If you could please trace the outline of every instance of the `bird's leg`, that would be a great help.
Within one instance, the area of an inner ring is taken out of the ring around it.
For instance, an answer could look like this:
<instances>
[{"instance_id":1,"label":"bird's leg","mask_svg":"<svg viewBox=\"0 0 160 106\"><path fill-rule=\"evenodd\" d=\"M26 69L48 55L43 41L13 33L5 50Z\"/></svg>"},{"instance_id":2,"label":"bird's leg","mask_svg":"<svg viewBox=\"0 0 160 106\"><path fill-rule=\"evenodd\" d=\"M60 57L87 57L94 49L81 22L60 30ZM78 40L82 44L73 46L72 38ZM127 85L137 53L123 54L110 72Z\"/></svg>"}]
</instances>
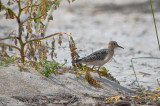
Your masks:
<instances>
[{"instance_id":1,"label":"bird's leg","mask_svg":"<svg viewBox=\"0 0 160 106\"><path fill-rule=\"evenodd\" d=\"M100 71L99 73L100 65L98 68L98 71L97 71L99 75L100 79L101 78Z\"/></svg>"}]
</instances>

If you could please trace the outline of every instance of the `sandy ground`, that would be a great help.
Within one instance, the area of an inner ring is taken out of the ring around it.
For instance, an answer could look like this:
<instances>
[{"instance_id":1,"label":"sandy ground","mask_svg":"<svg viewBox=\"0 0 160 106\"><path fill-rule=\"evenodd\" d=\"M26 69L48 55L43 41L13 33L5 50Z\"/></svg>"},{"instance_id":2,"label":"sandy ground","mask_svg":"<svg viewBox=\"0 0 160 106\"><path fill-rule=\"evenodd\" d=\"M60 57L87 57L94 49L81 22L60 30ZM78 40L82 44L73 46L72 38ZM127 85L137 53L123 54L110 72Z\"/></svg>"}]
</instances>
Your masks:
<instances>
[{"instance_id":1,"label":"sandy ground","mask_svg":"<svg viewBox=\"0 0 160 106\"><path fill-rule=\"evenodd\" d=\"M120 85L104 77L100 79L97 73L93 74L92 74L94 78L102 82L98 82L100 83L102 87L100 88L92 86L87 82L84 79L84 77L79 77L79 78L74 74L67 72L66 72L62 75L51 75L48 78L43 76L35 70L31 68L23 72L19 72L19 68L15 65L11 65L7 67L4 67L0 66L0 82L1 80L0 87L0 105L10 106L11 105L16 105L20 106L24 105L29 106L27 105L31 105L56 106L69 106L74 105L78 106L91 105L96 105L101 104L102 106L106 105L105 101L111 96L117 95L120 94L129 95L135 93L135 92Z\"/></svg>"},{"instance_id":2,"label":"sandy ground","mask_svg":"<svg viewBox=\"0 0 160 106\"><path fill-rule=\"evenodd\" d=\"M116 50L114 58L117 62L111 61L104 65L115 78L120 81L121 85L132 89L137 86L131 64L131 58L138 57L158 57L159 53L153 21L151 12L149 2L148 0L128 0L130 1L122 0L86 0L77 0L69 5L65 0L60 6L59 9L55 11L53 17L53 21L49 23L49 26L47 30L46 35L58 32L64 32L71 33L76 43L77 51L81 57L85 56L91 53L96 50L103 48L107 48L107 44L110 40L114 40L118 42L118 44L124 47L124 50L120 49ZM135 60L134 64L137 75L139 81L141 86L146 88L148 87L155 88L159 87L157 80L158 78L160 81L160 60L150 59L142 59L140 60ZM64 60L67 60L67 65L71 65L71 59L69 49L68 50L67 38L64 38L63 42L62 47L57 46L56 51L58 54L56 61L61 62L59 63L64 63ZM0 19L0 37L5 36L5 34L12 30L16 30L17 26L14 20L5 20L3 16ZM155 11L155 15L158 29L160 27L160 7L159 9L160 4L160 0L153 0L153 6Z\"/></svg>"},{"instance_id":3,"label":"sandy ground","mask_svg":"<svg viewBox=\"0 0 160 106\"><path fill-rule=\"evenodd\" d=\"M145 0L141 1L137 0L133 0L126 2L125 0L117 1L119 0L109 1L102 0L100 1L96 1L92 2L91 0L84 0L78 1L79 0L68 6L65 2L59 9L60 10L55 11L53 19L54 19L53 23L50 23L47 32L49 34L55 32L64 31L69 33L71 32L76 43L78 49L77 50L81 57L85 56L91 53L96 50L107 47L107 43L111 40L115 40L122 46L126 49L118 49L116 50L114 58L117 62L111 61L104 66L108 69L110 73L118 79L122 85L130 88L134 88L137 84L135 83L135 79L131 65L131 58L138 57L159 57L159 52L157 44L154 26L151 12L150 8L149 1ZM157 81L160 77L160 71L159 63L160 65L160 60L151 59L153 60L145 59L135 60L134 64L138 79L142 87L149 87L154 88L159 87ZM153 6L156 13L155 13L158 29L160 26L159 21L160 15L158 12L160 3L158 0L153 0ZM62 61L66 58L70 64L69 56L63 55L63 52L60 52L59 56L58 61ZM65 49L67 54L67 49Z\"/></svg>"}]
</instances>

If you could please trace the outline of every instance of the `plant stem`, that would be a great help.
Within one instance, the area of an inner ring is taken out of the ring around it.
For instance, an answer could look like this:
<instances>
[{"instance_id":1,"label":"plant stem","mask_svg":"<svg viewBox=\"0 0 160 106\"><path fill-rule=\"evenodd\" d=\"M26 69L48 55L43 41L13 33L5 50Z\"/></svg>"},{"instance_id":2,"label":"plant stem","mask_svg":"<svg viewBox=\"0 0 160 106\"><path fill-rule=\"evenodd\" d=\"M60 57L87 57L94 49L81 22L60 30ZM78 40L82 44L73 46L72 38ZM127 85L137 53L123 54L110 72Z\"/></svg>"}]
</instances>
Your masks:
<instances>
[{"instance_id":1,"label":"plant stem","mask_svg":"<svg viewBox=\"0 0 160 106\"><path fill-rule=\"evenodd\" d=\"M39 16L41 17L29 18L27 19L22 22L21 21L21 25L22 25L26 22L30 20L37 19L39 19L43 16Z\"/></svg>"},{"instance_id":2,"label":"plant stem","mask_svg":"<svg viewBox=\"0 0 160 106\"><path fill-rule=\"evenodd\" d=\"M63 34L67 34L64 32L65 33L60 32L60 33L51 34L51 35L41 38L38 39L34 39L26 42L25 44L35 41L38 41L49 38L56 35Z\"/></svg>"},{"instance_id":3,"label":"plant stem","mask_svg":"<svg viewBox=\"0 0 160 106\"><path fill-rule=\"evenodd\" d=\"M159 48L160 51L160 44L158 34L156 23L154 13L152 6L152 4L151 0L150 0L150 4L152 12L154 24L155 26L156 35Z\"/></svg>"},{"instance_id":4,"label":"plant stem","mask_svg":"<svg viewBox=\"0 0 160 106\"><path fill-rule=\"evenodd\" d=\"M0 45L7 46L14 48L20 51L21 51L21 49L15 46L7 44L1 43L0 44Z\"/></svg>"},{"instance_id":5,"label":"plant stem","mask_svg":"<svg viewBox=\"0 0 160 106\"><path fill-rule=\"evenodd\" d=\"M135 70L133 63L133 59L135 58L132 58L131 61L132 66L133 70L136 80L137 83L139 88L141 89L137 76Z\"/></svg>"},{"instance_id":6,"label":"plant stem","mask_svg":"<svg viewBox=\"0 0 160 106\"><path fill-rule=\"evenodd\" d=\"M34 5L30 6L27 6L21 9L24 10L25 8L34 7L38 7L38 5Z\"/></svg>"},{"instance_id":7,"label":"plant stem","mask_svg":"<svg viewBox=\"0 0 160 106\"><path fill-rule=\"evenodd\" d=\"M133 70L136 80L137 83L140 90L141 90L142 94L144 94L144 93L140 86L136 73L133 63L133 60L136 59L160 59L160 57L139 57L135 58L131 58L131 62Z\"/></svg>"},{"instance_id":8,"label":"plant stem","mask_svg":"<svg viewBox=\"0 0 160 106\"><path fill-rule=\"evenodd\" d=\"M25 60L24 51L24 46L26 45L23 44L22 37L22 29L23 29L20 18L22 10L21 9L21 0L19 0L18 3L19 11L17 19L19 28L19 33L18 37L19 35L18 39L20 44L21 49L20 50L21 56L21 60L24 65Z\"/></svg>"},{"instance_id":9,"label":"plant stem","mask_svg":"<svg viewBox=\"0 0 160 106\"><path fill-rule=\"evenodd\" d=\"M40 19L35 20L37 21L36 24L36 33L38 33L39 23L40 23ZM40 17L40 6L38 6L37 18L38 17ZM38 0L37 0L38 2L40 1Z\"/></svg>"},{"instance_id":10,"label":"plant stem","mask_svg":"<svg viewBox=\"0 0 160 106\"><path fill-rule=\"evenodd\" d=\"M54 6L52 5L49 15L48 14L47 21L45 27L45 31L46 33L46 28L47 30L49 20L48 19L49 18L51 17L54 10Z\"/></svg>"},{"instance_id":11,"label":"plant stem","mask_svg":"<svg viewBox=\"0 0 160 106\"><path fill-rule=\"evenodd\" d=\"M10 39L17 39L17 37L6 37L8 38L4 38L0 39L0 41Z\"/></svg>"},{"instance_id":12,"label":"plant stem","mask_svg":"<svg viewBox=\"0 0 160 106\"><path fill-rule=\"evenodd\" d=\"M24 45L21 45L21 56L22 60L21 60L24 65L25 60L24 51Z\"/></svg>"},{"instance_id":13,"label":"plant stem","mask_svg":"<svg viewBox=\"0 0 160 106\"><path fill-rule=\"evenodd\" d=\"M18 17L20 20L21 11L22 13L21 8L21 0L19 0L18 2L17 0L19 9Z\"/></svg>"}]
</instances>

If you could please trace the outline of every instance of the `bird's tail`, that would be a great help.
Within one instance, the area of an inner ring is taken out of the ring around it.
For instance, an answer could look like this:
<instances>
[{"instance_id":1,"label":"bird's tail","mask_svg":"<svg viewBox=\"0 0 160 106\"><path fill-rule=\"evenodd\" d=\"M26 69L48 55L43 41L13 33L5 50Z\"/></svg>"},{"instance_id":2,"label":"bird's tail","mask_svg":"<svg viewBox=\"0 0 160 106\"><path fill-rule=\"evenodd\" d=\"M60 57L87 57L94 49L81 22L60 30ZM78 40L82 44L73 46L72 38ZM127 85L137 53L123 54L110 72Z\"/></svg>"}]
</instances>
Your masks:
<instances>
[{"instance_id":1,"label":"bird's tail","mask_svg":"<svg viewBox=\"0 0 160 106\"><path fill-rule=\"evenodd\" d=\"M72 63L80 63L82 59L77 59L79 60L72 60Z\"/></svg>"}]
</instances>

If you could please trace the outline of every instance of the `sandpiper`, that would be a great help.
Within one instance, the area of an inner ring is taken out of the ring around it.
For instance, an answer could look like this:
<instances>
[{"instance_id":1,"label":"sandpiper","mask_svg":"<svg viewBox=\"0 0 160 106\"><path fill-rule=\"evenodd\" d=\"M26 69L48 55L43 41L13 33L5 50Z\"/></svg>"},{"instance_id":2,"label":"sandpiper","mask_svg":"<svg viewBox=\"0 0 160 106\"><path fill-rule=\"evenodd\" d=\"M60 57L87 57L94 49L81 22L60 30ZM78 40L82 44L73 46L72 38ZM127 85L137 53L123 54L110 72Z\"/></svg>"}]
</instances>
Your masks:
<instances>
[{"instance_id":1,"label":"sandpiper","mask_svg":"<svg viewBox=\"0 0 160 106\"><path fill-rule=\"evenodd\" d=\"M99 70L101 66L102 66L110 60L114 54L114 49L118 47L121 48L125 49L124 48L118 45L116 41L110 41L108 45L108 48L106 49L102 49L92 53L93 54L91 54L87 56L82 58L83 59L73 60L72 63L83 63L87 65L93 65L93 69L94 67L95 66L99 66L98 69L98 73L100 77L101 77L99 73Z\"/></svg>"}]
</instances>

